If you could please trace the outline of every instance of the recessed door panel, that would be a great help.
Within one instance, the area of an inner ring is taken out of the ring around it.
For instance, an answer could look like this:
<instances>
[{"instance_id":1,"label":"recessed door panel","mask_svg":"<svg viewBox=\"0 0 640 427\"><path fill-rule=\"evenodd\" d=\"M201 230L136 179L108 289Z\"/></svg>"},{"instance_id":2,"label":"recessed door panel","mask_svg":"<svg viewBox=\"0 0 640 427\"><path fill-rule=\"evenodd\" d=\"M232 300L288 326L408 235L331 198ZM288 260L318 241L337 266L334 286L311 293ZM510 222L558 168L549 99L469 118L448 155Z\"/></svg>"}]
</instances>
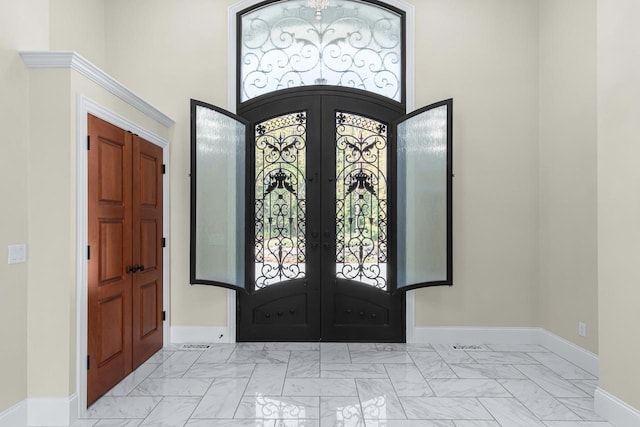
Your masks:
<instances>
[{"instance_id":1,"label":"recessed door panel","mask_svg":"<svg viewBox=\"0 0 640 427\"><path fill-rule=\"evenodd\" d=\"M126 328L128 304L129 302L126 294L121 294L112 296L99 302L99 342L97 362L101 367L123 354L125 350L125 341L127 337Z\"/></svg>"},{"instance_id":2,"label":"recessed door panel","mask_svg":"<svg viewBox=\"0 0 640 427\"><path fill-rule=\"evenodd\" d=\"M126 192L124 188L126 176L125 171L129 166L124 164L126 155L128 150L118 141L111 140L104 137L99 137L98 142L97 153L99 157L98 162L100 180L97 184L99 189L99 201L102 203L113 203L122 204L127 201L124 197Z\"/></svg>"},{"instance_id":3,"label":"recessed door panel","mask_svg":"<svg viewBox=\"0 0 640 427\"><path fill-rule=\"evenodd\" d=\"M99 284L104 285L122 280L125 273L125 263L128 260L123 259L124 252L122 249L125 241L123 220L118 218L112 219L99 219L99 254L100 258L99 275Z\"/></svg>"},{"instance_id":4,"label":"recessed door panel","mask_svg":"<svg viewBox=\"0 0 640 427\"><path fill-rule=\"evenodd\" d=\"M160 325L157 314L161 307L158 307L158 301L161 300L158 295L159 287L157 282L153 281L152 282L139 286L139 298L140 304L139 308L140 324L139 337L145 338L152 334L160 329Z\"/></svg>"},{"instance_id":5,"label":"recessed door panel","mask_svg":"<svg viewBox=\"0 0 640 427\"><path fill-rule=\"evenodd\" d=\"M155 270L159 264L159 257L162 252L157 250L158 244L158 236L162 234L157 220L158 219L152 218L140 222L140 263L144 266L145 270Z\"/></svg>"}]
</instances>

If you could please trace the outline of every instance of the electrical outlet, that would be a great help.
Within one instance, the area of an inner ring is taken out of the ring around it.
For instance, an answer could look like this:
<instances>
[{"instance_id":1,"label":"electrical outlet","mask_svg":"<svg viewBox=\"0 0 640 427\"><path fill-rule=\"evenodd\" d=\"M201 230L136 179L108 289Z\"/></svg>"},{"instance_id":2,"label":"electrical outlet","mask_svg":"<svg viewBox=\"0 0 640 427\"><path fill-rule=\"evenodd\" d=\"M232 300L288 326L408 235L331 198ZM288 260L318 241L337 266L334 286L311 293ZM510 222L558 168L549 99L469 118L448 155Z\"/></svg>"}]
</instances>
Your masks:
<instances>
[{"instance_id":1,"label":"electrical outlet","mask_svg":"<svg viewBox=\"0 0 640 427\"><path fill-rule=\"evenodd\" d=\"M583 337L586 337L586 324L583 322L579 322L578 325L578 334Z\"/></svg>"}]
</instances>

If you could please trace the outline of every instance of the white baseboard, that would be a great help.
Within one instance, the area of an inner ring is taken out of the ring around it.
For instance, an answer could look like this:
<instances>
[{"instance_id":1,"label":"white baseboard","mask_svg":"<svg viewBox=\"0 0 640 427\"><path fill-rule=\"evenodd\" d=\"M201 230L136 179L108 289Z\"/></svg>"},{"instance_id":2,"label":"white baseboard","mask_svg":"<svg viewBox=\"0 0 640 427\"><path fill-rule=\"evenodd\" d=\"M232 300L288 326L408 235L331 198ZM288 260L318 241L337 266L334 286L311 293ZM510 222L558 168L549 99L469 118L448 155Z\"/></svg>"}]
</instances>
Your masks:
<instances>
[{"instance_id":1,"label":"white baseboard","mask_svg":"<svg viewBox=\"0 0 640 427\"><path fill-rule=\"evenodd\" d=\"M30 398L27 400L28 412L27 420L28 426L68 426L72 424L76 421L78 412L78 395L75 393L69 397L57 398Z\"/></svg>"},{"instance_id":2,"label":"white baseboard","mask_svg":"<svg viewBox=\"0 0 640 427\"><path fill-rule=\"evenodd\" d=\"M27 427L27 400L25 399L2 412L0 412L0 427Z\"/></svg>"},{"instance_id":3,"label":"white baseboard","mask_svg":"<svg viewBox=\"0 0 640 427\"><path fill-rule=\"evenodd\" d=\"M537 339L539 332L539 328L486 327L416 327L413 336L413 342L420 343L447 344L524 344L537 343Z\"/></svg>"},{"instance_id":4,"label":"white baseboard","mask_svg":"<svg viewBox=\"0 0 640 427\"><path fill-rule=\"evenodd\" d=\"M414 331L413 342L420 343L449 344L540 344L595 376L598 376L598 356L583 348L542 328L531 327L416 327Z\"/></svg>"},{"instance_id":5,"label":"white baseboard","mask_svg":"<svg viewBox=\"0 0 640 427\"><path fill-rule=\"evenodd\" d=\"M612 424L618 427L627 427L640 426L640 412L623 401L599 387L595 390L595 399L594 403L595 407L595 412Z\"/></svg>"},{"instance_id":6,"label":"white baseboard","mask_svg":"<svg viewBox=\"0 0 640 427\"><path fill-rule=\"evenodd\" d=\"M171 342L175 344L184 343L225 343L234 342L235 338L231 339L229 335L229 329L225 326L171 326Z\"/></svg>"},{"instance_id":7,"label":"white baseboard","mask_svg":"<svg viewBox=\"0 0 640 427\"><path fill-rule=\"evenodd\" d=\"M545 329L540 328L537 343L545 347L595 376L599 377L599 361L597 355L559 336L552 333Z\"/></svg>"}]
</instances>

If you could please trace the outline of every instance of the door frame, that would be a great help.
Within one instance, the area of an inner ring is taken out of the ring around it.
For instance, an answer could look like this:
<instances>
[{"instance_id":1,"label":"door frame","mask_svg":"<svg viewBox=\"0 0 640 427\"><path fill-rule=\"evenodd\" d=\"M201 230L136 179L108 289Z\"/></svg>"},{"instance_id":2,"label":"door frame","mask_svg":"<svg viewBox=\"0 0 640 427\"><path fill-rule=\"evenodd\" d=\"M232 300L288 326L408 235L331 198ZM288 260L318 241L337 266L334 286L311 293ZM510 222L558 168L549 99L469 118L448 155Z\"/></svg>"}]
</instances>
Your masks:
<instances>
[{"instance_id":1,"label":"door frame","mask_svg":"<svg viewBox=\"0 0 640 427\"><path fill-rule=\"evenodd\" d=\"M142 138L162 148L163 152L163 162L166 166L166 172L163 176L163 235L167 242L163 256L163 309L166 313L166 318L163 324L163 345L170 343L170 249L171 240L169 235L170 225L170 160L169 141L155 134L82 94L78 94L76 105L76 206L76 328L76 389L78 405L78 416L86 416L87 398L87 371L86 367L88 336L88 291L86 250L88 243L88 159L87 140L88 130L87 115L91 114L116 126L137 134Z\"/></svg>"},{"instance_id":2,"label":"door frame","mask_svg":"<svg viewBox=\"0 0 640 427\"><path fill-rule=\"evenodd\" d=\"M406 112L412 112L415 108L415 6L404 0L381 0L387 4L393 6L405 12L405 57L405 104ZM227 85L227 110L235 114L237 102L236 96L238 80L237 79L236 57L237 47L237 13L245 9L263 2L265 0L241 0L228 7L228 27L227 74L228 78ZM415 341L415 290L405 291L405 334L407 344ZM227 320L228 342L236 343L236 294L234 290L227 289Z\"/></svg>"}]
</instances>

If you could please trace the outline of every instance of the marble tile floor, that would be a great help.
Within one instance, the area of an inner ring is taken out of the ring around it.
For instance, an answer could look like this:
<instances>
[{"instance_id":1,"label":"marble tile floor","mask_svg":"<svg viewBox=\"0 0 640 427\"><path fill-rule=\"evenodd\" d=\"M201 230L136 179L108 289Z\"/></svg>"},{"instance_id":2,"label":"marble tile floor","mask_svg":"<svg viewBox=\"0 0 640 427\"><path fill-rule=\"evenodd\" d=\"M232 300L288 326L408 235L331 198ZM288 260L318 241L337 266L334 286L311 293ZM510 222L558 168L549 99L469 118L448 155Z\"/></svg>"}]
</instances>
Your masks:
<instances>
[{"instance_id":1,"label":"marble tile floor","mask_svg":"<svg viewBox=\"0 0 640 427\"><path fill-rule=\"evenodd\" d=\"M211 344L208 349L186 349L177 345L164 348L89 408L85 418L78 420L73 427L119 427L152 426L201 427L217 426L294 427L337 426L352 427L522 427L531 426L564 427L612 427L593 412L593 395L598 382L597 378L539 345L480 345L472 350L455 349L448 345L357 343L239 343L235 344Z\"/></svg>"}]
</instances>

